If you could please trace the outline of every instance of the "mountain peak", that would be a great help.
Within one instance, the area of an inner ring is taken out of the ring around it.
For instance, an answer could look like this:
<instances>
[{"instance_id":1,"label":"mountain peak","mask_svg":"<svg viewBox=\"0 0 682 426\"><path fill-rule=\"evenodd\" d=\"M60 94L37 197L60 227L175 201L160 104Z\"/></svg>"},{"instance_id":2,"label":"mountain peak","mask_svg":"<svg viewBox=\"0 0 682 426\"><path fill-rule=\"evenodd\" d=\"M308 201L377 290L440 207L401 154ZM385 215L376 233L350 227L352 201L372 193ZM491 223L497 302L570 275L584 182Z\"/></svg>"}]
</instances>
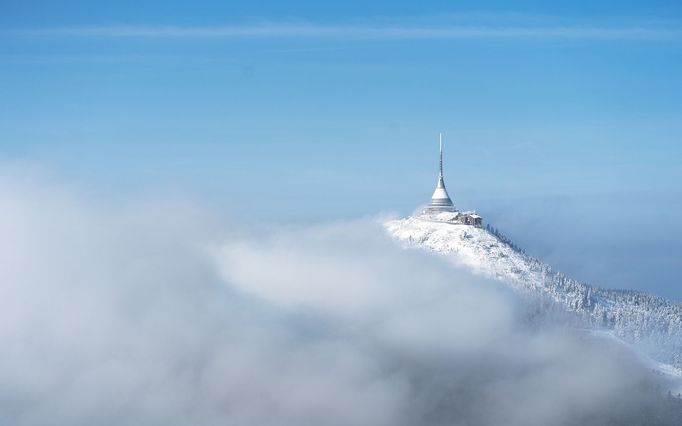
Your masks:
<instances>
[{"instance_id":1,"label":"mountain peak","mask_svg":"<svg viewBox=\"0 0 682 426\"><path fill-rule=\"evenodd\" d=\"M656 296L632 291L604 289L588 285L566 277L539 260L528 255L495 229L464 224L459 213L424 214L385 222L384 227L393 237L410 247L425 249L445 256L449 261L469 268L475 273L497 280L516 291L536 298L545 302L550 301L560 309L575 316L583 325L596 332L605 332L634 348L651 359L666 366L665 371L682 372L682 305Z\"/></svg>"}]
</instances>

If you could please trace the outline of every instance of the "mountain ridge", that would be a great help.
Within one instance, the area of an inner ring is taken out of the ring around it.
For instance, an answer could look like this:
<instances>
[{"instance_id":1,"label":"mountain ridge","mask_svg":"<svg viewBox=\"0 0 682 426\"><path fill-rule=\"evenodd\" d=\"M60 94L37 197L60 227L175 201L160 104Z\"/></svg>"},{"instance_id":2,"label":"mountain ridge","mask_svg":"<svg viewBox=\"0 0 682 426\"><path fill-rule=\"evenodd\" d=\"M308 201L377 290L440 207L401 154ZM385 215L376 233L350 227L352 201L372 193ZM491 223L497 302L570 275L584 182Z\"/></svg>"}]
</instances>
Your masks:
<instances>
[{"instance_id":1,"label":"mountain ridge","mask_svg":"<svg viewBox=\"0 0 682 426\"><path fill-rule=\"evenodd\" d=\"M456 213L441 213L436 214L424 214L388 221L383 224L390 235L408 246L420 248L442 254L451 261L468 267L475 273L503 282L517 292L552 301L561 309L573 315L586 326L595 331L605 331L657 362L670 367L678 373L682 372L682 304L640 291L606 289L590 285L567 277L540 260L529 255L500 232L492 228L483 228L458 223Z\"/></svg>"}]
</instances>

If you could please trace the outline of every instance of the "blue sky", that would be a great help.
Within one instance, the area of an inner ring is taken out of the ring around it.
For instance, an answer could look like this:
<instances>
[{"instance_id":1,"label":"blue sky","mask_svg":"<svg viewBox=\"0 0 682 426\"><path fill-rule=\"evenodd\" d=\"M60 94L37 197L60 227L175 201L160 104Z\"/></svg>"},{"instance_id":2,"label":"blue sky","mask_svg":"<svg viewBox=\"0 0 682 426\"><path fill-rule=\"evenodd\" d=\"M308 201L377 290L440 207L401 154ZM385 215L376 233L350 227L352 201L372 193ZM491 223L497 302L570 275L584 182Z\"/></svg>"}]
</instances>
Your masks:
<instances>
[{"instance_id":1,"label":"blue sky","mask_svg":"<svg viewBox=\"0 0 682 426\"><path fill-rule=\"evenodd\" d=\"M453 2L201 2L4 1L0 5L0 155L5 161L36 164L90 194L101 196L144 196L151 193L190 195L218 206L230 215L286 222L335 220L385 212L408 213L430 196L435 179L438 132L444 132L446 145L446 182L457 206L475 209L530 251L575 277L601 286L634 288L682 299L679 277L682 270L682 186L682 5L678 2Z\"/></svg>"}]
</instances>

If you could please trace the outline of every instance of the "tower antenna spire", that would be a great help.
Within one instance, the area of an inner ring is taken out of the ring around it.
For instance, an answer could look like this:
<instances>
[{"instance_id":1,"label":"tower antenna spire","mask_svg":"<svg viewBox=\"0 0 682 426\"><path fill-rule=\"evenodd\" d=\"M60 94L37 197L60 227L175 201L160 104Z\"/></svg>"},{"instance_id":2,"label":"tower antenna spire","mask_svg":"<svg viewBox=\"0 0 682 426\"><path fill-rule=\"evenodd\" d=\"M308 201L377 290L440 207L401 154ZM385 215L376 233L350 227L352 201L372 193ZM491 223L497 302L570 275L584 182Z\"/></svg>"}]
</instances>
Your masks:
<instances>
[{"instance_id":1,"label":"tower antenna spire","mask_svg":"<svg viewBox=\"0 0 682 426\"><path fill-rule=\"evenodd\" d=\"M439 133L439 148L440 152L439 165L439 174L435 190L430 203L426 207L424 211L426 213L453 212L457 211L449 196L445 187L443 172L443 156L442 137L442 133Z\"/></svg>"},{"instance_id":2,"label":"tower antenna spire","mask_svg":"<svg viewBox=\"0 0 682 426\"><path fill-rule=\"evenodd\" d=\"M442 133L439 133L439 146L440 154L439 173L439 177L443 178L443 162L442 143Z\"/></svg>"}]
</instances>

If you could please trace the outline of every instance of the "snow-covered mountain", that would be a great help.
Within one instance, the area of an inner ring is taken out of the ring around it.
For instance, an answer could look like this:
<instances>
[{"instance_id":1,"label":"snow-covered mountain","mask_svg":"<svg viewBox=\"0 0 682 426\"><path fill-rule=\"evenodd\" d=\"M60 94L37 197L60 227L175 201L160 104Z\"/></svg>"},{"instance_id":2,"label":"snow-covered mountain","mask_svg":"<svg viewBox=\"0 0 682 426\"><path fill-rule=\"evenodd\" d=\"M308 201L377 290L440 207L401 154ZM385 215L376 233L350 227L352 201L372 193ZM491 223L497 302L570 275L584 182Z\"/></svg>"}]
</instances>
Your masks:
<instances>
[{"instance_id":1,"label":"snow-covered mountain","mask_svg":"<svg viewBox=\"0 0 682 426\"><path fill-rule=\"evenodd\" d=\"M443 254L454 262L468 266L476 273L499 280L521 293L537 298L569 313L583 324L595 330L605 331L637 349L655 361L670 366L679 371L682 367L682 305L653 295L632 291L600 289L568 278L537 259L529 256L497 231L461 224L457 219L457 213L442 213L429 215L420 215L386 222L384 225L391 235L408 245L422 248Z\"/></svg>"}]
</instances>

